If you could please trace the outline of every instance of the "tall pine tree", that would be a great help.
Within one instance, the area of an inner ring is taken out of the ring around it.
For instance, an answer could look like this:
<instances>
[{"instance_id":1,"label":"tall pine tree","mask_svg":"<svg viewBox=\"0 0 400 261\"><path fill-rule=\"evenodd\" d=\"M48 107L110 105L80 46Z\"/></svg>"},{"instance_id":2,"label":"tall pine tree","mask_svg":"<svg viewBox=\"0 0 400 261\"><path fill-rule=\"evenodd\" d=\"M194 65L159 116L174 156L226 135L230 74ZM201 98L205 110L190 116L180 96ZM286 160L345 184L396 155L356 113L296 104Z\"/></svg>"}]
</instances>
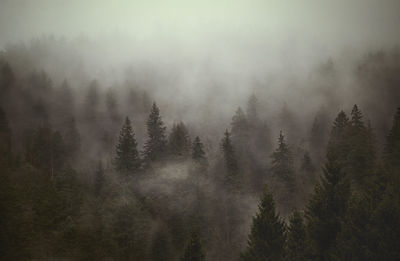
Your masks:
<instances>
[{"instance_id":1,"label":"tall pine tree","mask_svg":"<svg viewBox=\"0 0 400 261\"><path fill-rule=\"evenodd\" d=\"M284 256L285 231L285 227L284 223L275 211L275 205L272 194L265 188L262 195L260 204L258 206L258 212L254 218L253 216L253 222L251 227L251 231L248 237L248 241L247 248L242 253L239 260L246 261L264 261L268 260L275 261L283 260Z\"/></svg>"},{"instance_id":2,"label":"tall pine tree","mask_svg":"<svg viewBox=\"0 0 400 261\"><path fill-rule=\"evenodd\" d=\"M238 185L238 181L239 169L238 162L236 156L236 155L232 142L230 133L227 129L224 134L224 138L223 138L221 143L222 151L224 156L226 172L226 182L230 185L234 186Z\"/></svg>"},{"instance_id":3,"label":"tall pine tree","mask_svg":"<svg viewBox=\"0 0 400 261\"><path fill-rule=\"evenodd\" d=\"M173 156L184 158L188 156L190 151L190 139L188 131L185 125L181 122L173 125L171 132L169 136L169 144L168 142L169 151Z\"/></svg>"},{"instance_id":4,"label":"tall pine tree","mask_svg":"<svg viewBox=\"0 0 400 261\"><path fill-rule=\"evenodd\" d=\"M117 171L126 174L130 174L136 172L140 167L140 161L139 154L137 150L137 143L135 139L130 120L127 116L120 132L118 143L116 147L116 153L115 164Z\"/></svg>"},{"instance_id":5,"label":"tall pine tree","mask_svg":"<svg viewBox=\"0 0 400 261\"><path fill-rule=\"evenodd\" d=\"M278 140L278 148L272 153L271 158L272 158L271 167L272 174L290 183L292 183L294 178L294 169L292 155L291 151L288 145L286 144L284 134L283 136L282 131L280 131L280 134Z\"/></svg>"},{"instance_id":6,"label":"tall pine tree","mask_svg":"<svg viewBox=\"0 0 400 261\"><path fill-rule=\"evenodd\" d=\"M151 111L147 121L147 132L148 138L145 144L143 153L145 160L150 161L154 161L163 158L165 155L167 146L166 133L166 128L161 118L159 109L155 103L153 103Z\"/></svg>"}]
</instances>

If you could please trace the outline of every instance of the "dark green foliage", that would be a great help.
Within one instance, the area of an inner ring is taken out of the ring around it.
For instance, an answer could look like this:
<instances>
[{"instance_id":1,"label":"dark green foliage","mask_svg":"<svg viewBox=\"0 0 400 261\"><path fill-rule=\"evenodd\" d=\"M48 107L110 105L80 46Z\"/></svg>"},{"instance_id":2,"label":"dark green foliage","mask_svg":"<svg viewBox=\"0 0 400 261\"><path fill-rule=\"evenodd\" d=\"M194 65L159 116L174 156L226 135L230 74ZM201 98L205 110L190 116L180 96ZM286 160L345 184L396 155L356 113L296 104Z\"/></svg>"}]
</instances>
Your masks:
<instances>
[{"instance_id":1,"label":"dark green foliage","mask_svg":"<svg viewBox=\"0 0 400 261\"><path fill-rule=\"evenodd\" d=\"M61 169L65 166L66 156L64 140L63 139L59 132L54 132L48 127L41 127L34 131L28 138L26 144L26 152L25 156L27 161L37 168L46 172L53 177L57 171Z\"/></svg>"},{"instance_id":2,"label":"dark green foliage","mask_svg":"<svg viewBox=\"0 0 400 261\"><path fill-rule=\"evenodd\" d=\"M10 131L8 120L3 109L0 106L0 159L0 165L3 164L9 164L11 160L11 129Z\"/></svg>"},{"instance_id":3,"label":"dark green foliage","mask_svg":"<svg viewBox=\"0 0 400 261\"><path fill-rule=\"evenodd\" d=\"M284 136L281 131L279 136L278 143L278 147L273 153L271 156L272 160L271 165L271 171L273 175L282 179L290 183L294 182L293 181L294 175L294 168L293 164L292 153L288 145L286 144Z\"/></svg>"},{"instance_id":4,"label":"dark green foliage","mask_svg":"<svg viewBox=\"0 0 400 261\"><path fill-rule=\"evenodd\" d=\"M285 227L283 222L279 216L275 211L275 204L272 195L265 187L258 209L258 213L253 218L253 222L251 227L251 231L249 235L247 247L241 255L239 260L248 261L259 261L272 260L276 261L283 260L284 256L285 231Z\"/></svg>"},{"instance_id":5,"label":"dark green foliage","mask_svg":"<svg viewBox=\"0 0 400 261\"><path fill-rule=\"evenodd\" d=\"M189 133L185 125L181 122L173 125L169 138L168 145L169 151L173 156L181 158L185 158L189 155L190 151L190 140Z\"/></svg>"},{"instance_id":6,"label":"dark green foliage","mask_svg":"<svg viewBox=\"0 0 400 261\"><path fill-rule=\"evenodd\" d=\"M234 148L231 140L231 136L230 133L227 129L224 134L224 138L222 139L221 146L225 162L226 174L226 182L229 184L234 185L232 186L237 185L238 181L239 168Z\"/></svg>"},{"instance_id":7,"label":"dark green foliage","mask_svg":"<svg viewBox=\"0 0 400 261\"><path fill-rule=\"evenodd\" d=\"M287 227L287 231L285 247L285 261L302 261L309 260L308 255L309 253L308 248L308 244L306 232L306 228L301 215L296 209L292 214L289 219L289 226Z\"/></svg>"},{"instance_id":8,"label":"dark green foliage","mask_svg":"<svg viewBox=\"0 0 400 261\"><path fill-rule=\"evenodd\" d=\"M203 261L205 260L205 256L203 248L198 234L194 232L193 232L189 241L186 247L183 256L179 259L182 261Z\"/></svg>"},{"instance_id":9,"label":"dark green foliage","mask_svg":"<svg viewBox=\"0 0 400 261\"><path fill-rule=\"evenodd\" d=\"M321 182L316 185L315 190L308 204L306 212L307 223L307 227L311 242L312 252L314 260L329 260L331 253L335 246L335 241L338 234L341 230L341 222L346 212L350 189L349 181L338 163L329 158L323 170L325 175L321 178Z\"/></svg>"},{"instance_id":10,"label":"dark green foliage","mask_svg":"<svg viewBox=\"0 0 400 261\"><path fill-rule=\"evenodd\" d=\"M384 149L384 159L389 168L400 170L400 108L398 108L395 116L394 117L392 127L389 132L387 136L386 143Z\"/></svg>"},{"instance_id":11,"label":"dark green foliage","mask_svg":"<svg viewBox=\"0 0 400 261\"><path fill-rule=\"evenodd\" d=\"M140 166L140 161L139 154L137 150L137 144L132 127L130 121L128 117L126 117L124 125L123 125L119 135L118 143L116 147L116 151L115 166L120 173L128 175L138 171Z\"/></svg>"},{"instance_id":12,"label":"dark green foliage","mask_svg":"<svg viewBox=\"0 0 400 261\"><path fill-rule=\"evenodd\" d=\"M166 132L166 128L162 120L159 109L154 102L151 111L146 124L147 126L147 132L148 138L144 146L143 154L145 159L149 161L152 161L160 159L164 157L166 152L167 147Z\"/></svg>"}]
</instances>

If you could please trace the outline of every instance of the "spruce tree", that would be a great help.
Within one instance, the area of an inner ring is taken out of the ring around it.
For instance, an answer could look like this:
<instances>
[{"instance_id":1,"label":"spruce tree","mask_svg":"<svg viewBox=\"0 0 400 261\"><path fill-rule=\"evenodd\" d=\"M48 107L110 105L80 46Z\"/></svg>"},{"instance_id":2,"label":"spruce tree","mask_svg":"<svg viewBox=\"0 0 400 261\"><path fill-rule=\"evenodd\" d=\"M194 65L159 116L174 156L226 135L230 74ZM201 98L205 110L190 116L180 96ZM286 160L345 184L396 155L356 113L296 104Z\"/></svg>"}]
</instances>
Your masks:
<instances>
[{"instance_id":1,"label":"spruce tree","mask_svg":"<svg viewBox=\"0 0 400 261\"><path fill-rule=\"evenodd\" d=\"M199 164L201 167L206 168L207 168L208 164L208 161L206 155L204 151L204 146L199 137L200 136L196 136L192 146L192 159L193 159L195 163Z\"/></svg>"},{"instance_id":2,"label":"spruce tree","mask_svg":"<svg viewBox=\"0 0 400 261\"><path fill-rule=\"evenodd\" d=\"M248 123L245 115L240 107L239 107L232 118L231 127L232 137L235 141L235 142L240 144L241 145L245 145L244 143L246 140L248 133Z\"/></svg>"},{"instance_id":3,"label":"spruce tree","mask_svg":"<svg viewBox=\"0 0 400 261\"><path fill-rule=\"evenodd\" d=\"M199 237L197 233L193 232L189 241L186 247L183 255L180 260L183 261L203 261L205 260L205 256L203 248Z\"/></svg>"},{"instance_id":4,"label":"spruce tree","mask_svg":"<svg viewBox=\"0 0 400 261\"><path fill-rule=\"evenodd\" d=\"M384 161L388 168L399 171L400 169L400 108L398 108L396 113L394 117L392 127L389 132L386 139L386 143L384 147Z\"/></svg>"},{"instance_id":5,"label":"spruce tree","mask_svg":"<svg viewBox=\"0 0 400 261\"><path fill-rule=\"evenodd\" d=\"M308 256L308 245L305 225L302 216L296 209L292 214L289 219L289 225L287 229L287 237L285 245L285 261L304 261L309 260L307 254Z\"/></svg>"},{"instance_id":6,"label":"spruce tree","mask_svg":"<svg viewBox=\"0 0 400 261\"><path fill-rule=\"evenodd\" d=\"M169 151L172 155L178 157L182 157L184 158L188 156L190 151L190 139L188 131L185 125L181 122L177 124L174 124L170 134L169 137L169 144L168 142Z\"/></svg>"},{"instance_id":7,"label":"spruce tree","mask_svg":"<svg viewBox=\"0 0 400 261\"><path fill-rule=\"evenodd\" d=\"M238 181L239 168L238 163L236 156L236 154L231 140L231 136L230 133L227 129L224 134L224 138L223 138L221 143L222 151L224 156L225 164L226 172L227 170L226 181L227 183L234 186L237 185Z\"/></svg>"},{"instance_id":8,"label":"spruce tree","mask_svg":"<svg viewBox=\"0 0 400 261\"><path fill-rule=\"evenodd\" d=\"M264 261L268 260L275 261L283 260L284 256L285 231L285 227L284 223L275 211L275 205L272 194L265 188L258 207L258 212L253 219L250 233L248 237L248 241L246 249L242 253L239 260L246 261Z\"/></svg>"},{"instance_id":9,"label":"spruce tree","mask_svg":"<svg viewBox=\"0 0 400 261\"><path fill-rule=\"evenodd\" d=\"M121 129L118 141L116 148L116 153L115 164L117 171L122 172L120 173L128 174L136 172L140 167L140 161L139 154L137 150L137 143L135 139L134 133L132 129L131 123L128 117L126 117L125 122Z\"/></svg>"},{"instance_id":10,"label":"spruce tree","mask_svg":"<svg viewBox=\"0 0 400 261\"><path fill-rule=\"evenodd\" d=\"M153 103L151 111L147 121L147 132L148 138L144 146L144 150L143 154L145 159L148 161L154 161L163 158L165 155L167 146L166 133L166 128L161 118L159 109L155 103Z\"/></svg>"},{"instance_id":11,"label":"spruce tree","mask_svg":"<svg viewBox=\"0 0 400 261\"><path fill-rule=\"evenodd\" d=\"M310 156L308 151L304 151L306 152L304 153L301 165L301 170L305 171L306 172L311 173L315 172L315 168L313 164Z\"/></svg>"},{"instance_id":12,"label":"spruce tree","mask_svg":"<svg viewBox=\"0 0 400 261\"><path fill-rule=\"evenodd\" d=\"M315 190L308 204L306 212L307 224L307 230L311 240L312 256L314 260L330 260L331 256L334 251L337 236L341 229L341 223L346 212L348 200L350 192L350 187L349 182L339 163L329 157L323 170L324 174L320 182L316 184Z\"/></svg>"},{"instance_id":13,"label":"spruce tree","mask_svg":"<svg viewBox=\"0 0 400 261\"><path fill-rule=\"evenodd\" d=\"M292 153L288 145L286 144L284 134L283 136L282 131L280 131L280 134L278 140L278 148L272 153L271 158L272 158L271 167L272 174L290 183L292 183L294 178L294 168L293 164Z\"/></svg>"}]
</instances>

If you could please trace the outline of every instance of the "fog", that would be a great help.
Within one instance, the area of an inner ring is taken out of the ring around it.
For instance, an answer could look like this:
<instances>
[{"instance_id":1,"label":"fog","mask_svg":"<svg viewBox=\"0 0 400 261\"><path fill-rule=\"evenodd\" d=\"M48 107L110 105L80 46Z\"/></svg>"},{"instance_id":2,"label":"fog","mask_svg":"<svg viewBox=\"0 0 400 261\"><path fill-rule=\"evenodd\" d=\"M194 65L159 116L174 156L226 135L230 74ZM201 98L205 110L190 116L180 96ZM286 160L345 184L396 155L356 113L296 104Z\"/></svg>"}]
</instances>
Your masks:
<instances>
[{"instance_id":1,"label":"fog","mask_svg":"<svg viewBox=\"0 0 400 261\"><path fill-rule=\"evenodd\" d=\"M361 0L343 1L308 0L290 1L266 0L163 0L66 1L60 0L0 0L0 153L4 146L9 163L0 166L7 175L4 192L10 185L9 202L20 200L21 220L29 226L22 228L44 236L36 240L30 234L21 240L21 258L16 257L12 247L4 245L10 260L65 258L71 260L178 260L193 229L201 235L208 260L235 260L244 247L265 184L274 196L277 211L285 224L295 208L304 214L315 186L324 174L322 168L327 160L327 150L333 139L331 130L335 118L342 109L353 120L354 108L361 108L363 125L377 161L383 156L395 109L400 105L400 0ZM118 166L119 152L124 126L132 124L136 167L122 171ZM159 133L165 143L156 158L148 147L151 139L151 117L159 109L161 121ZM289 181L276 174L276 152L283 148L278 141L281 132L288 147ZM66 209L53 225L46 226L52 204L36 207L46 197L59 199ZM204 154L200 161L193 156L196 136L200 137ZM230 134L234 153L234 168L229 160ZM366 184L352 180L358 189ZM76 246L67 242L74 237ZM45 220L40 225L31 220ZM14 222L13 211L9 222ZM64 252L56 248L59 243Z\"/></svg>"}]
</instances>

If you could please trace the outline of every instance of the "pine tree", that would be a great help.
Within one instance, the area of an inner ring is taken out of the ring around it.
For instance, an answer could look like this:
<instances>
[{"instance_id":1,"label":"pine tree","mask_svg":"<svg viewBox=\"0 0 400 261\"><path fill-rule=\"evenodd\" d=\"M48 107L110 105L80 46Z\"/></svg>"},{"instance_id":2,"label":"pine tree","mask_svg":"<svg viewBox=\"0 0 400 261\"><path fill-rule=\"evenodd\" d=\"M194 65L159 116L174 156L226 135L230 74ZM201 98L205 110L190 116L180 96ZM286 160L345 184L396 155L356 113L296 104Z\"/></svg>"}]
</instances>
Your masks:
<instances>
[{"instance_id":1,"label":"pine tree","mask_svg":"<svg viewBox=\"0 0 400 261\"><path fill-rule=\"evenodd\" d=\"M183 261L203 261L205 260L205 256L203 248L199 237L197 233L193 232L189 241L185 249L185 251L183 255L180 260Z\"/></svg>"},{"instance_id":2,"label":"pine tree","mask_svg":"<svg viewBox=\"0 0 400 261\"><path fill-rule=\"evenodd\" d=\"M315 190L308 204L306 212L307 224L307 230L311 240L313 260L329 260L335 247L337 235L341 230L341 223L346 212L348 200L350 192L350 187L349 182L342 170L340 164L331 158L328 158L324 168L324 175L319 183L316 184Z\"/></svg>"},{"instance_id":3,"label":"pine tree","mask_svg":"<svg viewBox=\"0 0 400 261\"><path fill-rule=\"evenodd\" d=\"M292 214L289 219L289 225L287 229L287 237L285 245L285 261L304 261L309 260L307 254L308 256L308 245L306 233L306 229L301 215L296 209Z\"/></svg>"},{"instance_id":4,"label":"pine tree","mask_svg":"<svg viewBox=\"0 0 400 261\"><path fill-rule=\"evenodd\" d=\"M334 121L331 132L330 137L327 148L327 156L332 160L336 161L336 163L341 165L344 169L347 163L347 158L350 151L349 139L350 123L348 118L345 112L341 111L338 115Z\"/></svg>"},{"instance_id":5,"label":"pine tree","mask_svg":"<svg viewBox=\"0 0 400 261\"><path fill-rule=\"evenodd\" d=\"M246 136L248 135L248 125L246 117L241 108L239 107L236 111L234 116L232 118L231 126L232 138L238 143L242 145L243 145L246 140Z\"/></svg>"},{"instance_id":6,"label":"pine tree","mask_svg":"<svg viewBox=\"0 0 400 261\"><path fill-rule=\"evenodd\" d=\"M184 158L188 156L190 151L190 139L188 131L185 125L181 122L177 124L174 124L171 132L169 136L169 144L168 142L169 152L173 155L178 157L182 157Z\"/></svg>"},{"instance_id":7,"label":"pine tree","mask_svg":"<svg viewBox=\"0 0 400 261\"><path fill-rule=\"evenodd\" d=\"M278 148L273 152L271 156L272 160L271 165L272 165L271 170L273 174L274 175L290 183L292 183L294 178L294 169L292 155L291 151L288 145L286 144L284 134L283 136L282 131L280 131L280 134L278 140Z\"/></svg>"},{"instance_id":8,"label":"pine tree","mask_svg":"<svg viewBox=\"0 0 400 261\"><path fill-rule=\"evenodd\" d=\"M114 90L110 88L110 89L107 90L106 95L106 102L107 112L111 120L115 123L117 123L121 121L121 117L118 108L117 98Z\"/></svg>"},{"instance_id":9,"label":"pine tree","mask_svg":"<svg viewBox=\"0 0 400 261\"><path fill-rule=\"evenodd\" d=\"M166 133L165 135L166 129L160 115L159 109L154 102L151 111L147 121L147 131L148 139L144 146L144 150L143 154L145 159L149 161L154 161L163 158L165 155L167 146Z\"/></svg>"},{"instance_id":10,"label":"pine tree","mask_svg":"<svg viewBox=\"0 0 400 261\"><path fill-rule=\"evenodd\" d=\"M283 260L284 256L285 231L285 227L284 223L275 211L275 205L272 194L265 188L258 208L258 212L254 218L253 216L253 222L251 227L251 231L248 237L248 242L247 247L240 257L240 260L245 261L261 261L272 260L276 261Z\"/></svg>"},{"instance_id":11,"label":"pine tree","mask_svg":"<svg viewBox=\"0 0 400 261\"><path fill-rule=\"evenodd\" d=\"M239 168L237 160L235 151L232 142L230 133L227 129L224 134L224 138L222 140L221 144L223 155L224 155L225 165L227 173L226 179L227 183L234 186L237 185L238 181Z\"/></svg>"},{"instance_id":12,"label":"pine tree","mask_svg":"<svg viewBox=\"0 0 400 261\"><path fill-rule=\"evenodd\" d=\"M400 171L400 108L398 108L395 116L394 116L392 128L390 130L388 136L387 134L386 143L384 149L384 160L388 168L389 168L393 171L394 170Z\"/></svg>"},{"instance_id":13,"label":"pine tree","mask_svg":"<svg viewBox=\"0 0 400 261\"><path fill-rule=\"evenodd\" d=\"M204 146L199 137L200 136L196 136L192 146L192 158L196 163L205 168L207 168L208 164L208 161L206 155L204 151Z\"/></svg>"},{"instance_id":14,"label":"pine tree","mask_svg":"<svg viewBox=\"0 0 400 261\"><path fill-rule=\"evenodd\" d=\"M0 154L2 155L0 158L0 163L8 164L10 162L11 158L11 131L9 127L8 120L2 108L0 106Z\"/></svg>"},{"instance_id":15,"label":"pine tree","mask_svg":"<svg viewBox=\"0 0 400 261\"><path fill-rule=\"evenodd\" d=\"M140 161L139 154L137 150L137 143L135 139L134 133L132 129L131 123L128 117L126 117L125 122L120 132L118 143L116 147L116 153L115 164L117 171L126 174L130 174L135 172L139 170L140 165Z\"/></svg>"}]
</instances>

